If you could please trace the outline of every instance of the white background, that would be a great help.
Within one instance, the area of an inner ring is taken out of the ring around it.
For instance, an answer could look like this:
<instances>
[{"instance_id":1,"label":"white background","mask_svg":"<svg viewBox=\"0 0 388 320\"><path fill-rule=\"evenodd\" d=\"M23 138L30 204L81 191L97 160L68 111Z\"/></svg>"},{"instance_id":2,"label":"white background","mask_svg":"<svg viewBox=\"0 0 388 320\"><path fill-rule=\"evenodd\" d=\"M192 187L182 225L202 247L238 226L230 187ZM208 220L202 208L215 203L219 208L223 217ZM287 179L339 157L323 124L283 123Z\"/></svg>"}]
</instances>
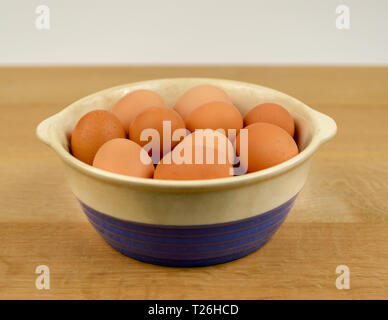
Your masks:
<instances>
[{"instance_id":1,"label":"white background","mask_svg":"<svg viewBox=\"0 0 388 320\"><path fill-rule=\"evenodd\" d=\"M148 64L327 64L369 65L388 64L388 0L273 0L269 1L251 0L110 0L0 0L0 65L111 64L143 65ZM39 30L35 28L36 15L35 10L38 5L48 5L51 13L51 30ZM335 9L340 3L350 7L350 30L338 30L335 25L336 17Z\"/></svg>"}]
</instances>

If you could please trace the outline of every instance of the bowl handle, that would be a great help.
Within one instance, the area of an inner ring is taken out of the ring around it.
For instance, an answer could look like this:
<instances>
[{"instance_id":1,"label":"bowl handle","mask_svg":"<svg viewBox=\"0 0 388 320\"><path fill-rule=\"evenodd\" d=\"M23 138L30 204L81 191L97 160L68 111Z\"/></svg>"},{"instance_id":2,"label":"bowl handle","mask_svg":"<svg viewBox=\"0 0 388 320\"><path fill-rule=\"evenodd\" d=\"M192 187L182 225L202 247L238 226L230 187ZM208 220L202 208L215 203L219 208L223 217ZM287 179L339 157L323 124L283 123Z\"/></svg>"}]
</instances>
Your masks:
<instances>
[{"instance_id":1,"label":"bowl handle","mask_svg":"<svg viewBox=\"0 0 388 320\"><path fill-rule=\"evenodd\" d=\"M37 126L36 130L36 134L39 139L46 144L50 146L51 146L51 133L50 131L53 119L54 116L44 120Z\"/></svg>"},{"instance_id":2,"label":"bowl handle","mask_svg":"<svg viewBox=\"0 0 388 320\"><path fill-rule=\"evenodd\" d=\"M316 121L317 119L317 129L318 131L317 136L319 139L321 144L329 140L334 137L337 131L337 126L335 121L330 117L324 114L314 110Z\"/></svg>"}]
</instances>

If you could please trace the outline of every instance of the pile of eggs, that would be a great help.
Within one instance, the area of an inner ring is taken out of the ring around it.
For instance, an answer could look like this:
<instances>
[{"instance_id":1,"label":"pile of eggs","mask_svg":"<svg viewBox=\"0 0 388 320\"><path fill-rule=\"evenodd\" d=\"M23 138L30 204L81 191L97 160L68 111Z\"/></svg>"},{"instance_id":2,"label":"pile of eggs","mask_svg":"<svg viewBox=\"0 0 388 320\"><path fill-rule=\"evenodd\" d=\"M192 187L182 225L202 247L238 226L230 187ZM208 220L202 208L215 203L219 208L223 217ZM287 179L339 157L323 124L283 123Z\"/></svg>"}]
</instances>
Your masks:
<instances>
[{"instance_id":1,"label":"pile of eggs","mask_svg":"<svg viewBox=\"0 0 388 320\"><path fill-rule=\"evenodd\" d=\"M275 103L258 104L243 117L224 90L213 85L199 85L188 90L180 97L173 108L169 108L161 96L154 91L142 89L131 92L122 98L109 110L94 110L84 115L77 123L72 133L70 143L71 153L78 159L97 168L120 174L137 177L170 180L192 180L220 178L263 170L283 162L298 154L298 147L294 139L295 126L293 118L285 108ZM215 143L209 143L212 139Z\"/></svg>"}]
</instances>

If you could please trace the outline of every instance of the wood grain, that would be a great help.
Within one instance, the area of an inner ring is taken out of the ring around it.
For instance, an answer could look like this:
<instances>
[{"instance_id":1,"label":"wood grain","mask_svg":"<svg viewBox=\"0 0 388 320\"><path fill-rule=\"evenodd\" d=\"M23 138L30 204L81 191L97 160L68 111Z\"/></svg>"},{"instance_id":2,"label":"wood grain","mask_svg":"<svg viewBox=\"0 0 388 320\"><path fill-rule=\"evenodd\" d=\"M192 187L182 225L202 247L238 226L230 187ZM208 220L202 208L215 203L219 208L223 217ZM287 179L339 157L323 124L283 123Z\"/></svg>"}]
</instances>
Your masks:
<instances>
[{"instance_id":1,"label":"wood grain","mask_svg":"<svg viewBox=\"0 0 388 320\"><path fill-rule=\"evenodd\" d=\"M117 67L96 68L65 67L61 68L0 68L0 256L0 299L197 299L333 299L388 298L388 126L388 68L316 67ZM242 259L222 265L202 268L169 268L150 265L127 258L111 249L87 222L64 180L63 166L55 154L35 137L35 128L39 122L78 98L104 88L124 83L148 79L185 76L200 76L226 78L258 83L286 92L334 118L339 126L338 135L315 154L309 179L284 225L267 245L260 250ZM51 274L51 290L37 290L35 286L35 267L42 264L49 265ZM335 268L343 263L351 269L350 290L338 290L335 286Z\"/></svg>"}]
</instances>

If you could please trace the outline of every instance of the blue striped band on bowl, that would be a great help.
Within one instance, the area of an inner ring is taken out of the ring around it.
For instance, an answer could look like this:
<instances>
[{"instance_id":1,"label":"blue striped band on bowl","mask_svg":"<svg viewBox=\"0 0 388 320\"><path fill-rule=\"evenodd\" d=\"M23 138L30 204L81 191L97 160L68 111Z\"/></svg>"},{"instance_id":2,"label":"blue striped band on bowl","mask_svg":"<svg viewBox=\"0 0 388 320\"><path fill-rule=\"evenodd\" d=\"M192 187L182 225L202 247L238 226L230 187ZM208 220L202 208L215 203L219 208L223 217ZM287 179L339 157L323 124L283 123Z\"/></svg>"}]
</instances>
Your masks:
<instances>
[{"instance_id":1,"label":"blue striped band on bowl","mask_svg":"<svg viewBox=\"0 0 388 320\"><path fill-rule=\"evenodd\" d=\"M159 225L126 221L112 217L91 208L80 201L83 210L93 226L110 246L125 255L141 261L159 265L181 267L207 266L226 262L237 259L255 251L264 245L278 229L292 207L297 196L295 196L283 204L274 209L249 218L223 223L203 225L183 226Z\"/></svg>"}]
</instances>

